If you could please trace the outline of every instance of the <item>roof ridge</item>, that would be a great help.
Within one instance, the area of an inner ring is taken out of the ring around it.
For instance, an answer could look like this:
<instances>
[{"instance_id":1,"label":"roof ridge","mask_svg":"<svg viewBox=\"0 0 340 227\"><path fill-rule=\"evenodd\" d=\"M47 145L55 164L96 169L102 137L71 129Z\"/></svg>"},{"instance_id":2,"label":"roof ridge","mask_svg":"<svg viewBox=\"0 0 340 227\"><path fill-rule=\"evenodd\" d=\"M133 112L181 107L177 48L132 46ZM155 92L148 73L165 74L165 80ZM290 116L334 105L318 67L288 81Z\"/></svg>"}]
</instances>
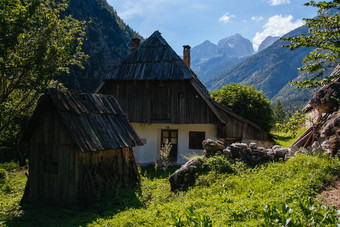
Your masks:
<instances>
[{"instance_id":1,"label":"roof ridge","mask_svg":"<svg viewBox=\"0 0 340 227\"><path fill-rule=\"evenodd\" d=\"M193 78L191 70L187 68L180 56L176 53L162 36L159 31L156 31L125 58L105 76L103 80L169 80L184 80ZM157 75L153 73L151 72L157 72Z\"/></svg>"}]
</instances>

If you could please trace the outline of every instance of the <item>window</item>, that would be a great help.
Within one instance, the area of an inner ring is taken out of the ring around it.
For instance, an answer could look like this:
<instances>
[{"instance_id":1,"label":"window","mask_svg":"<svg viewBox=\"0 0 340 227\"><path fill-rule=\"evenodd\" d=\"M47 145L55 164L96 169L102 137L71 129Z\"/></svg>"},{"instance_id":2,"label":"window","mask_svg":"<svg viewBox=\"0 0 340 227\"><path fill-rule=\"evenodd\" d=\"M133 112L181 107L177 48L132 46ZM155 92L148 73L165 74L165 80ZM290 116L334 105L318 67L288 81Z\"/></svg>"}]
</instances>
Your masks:
<instances>
[{"instance_id":1,"label":"window","mask_svg":"<svg viewBox=\"0 0 340 227\"><path fill-rule=\"evenodd\" d=\"M204 139L205 141L205 132L196 132L190 131L189 134L189 149L203 149L202 143Z\"/></svg>"}]
</instances>

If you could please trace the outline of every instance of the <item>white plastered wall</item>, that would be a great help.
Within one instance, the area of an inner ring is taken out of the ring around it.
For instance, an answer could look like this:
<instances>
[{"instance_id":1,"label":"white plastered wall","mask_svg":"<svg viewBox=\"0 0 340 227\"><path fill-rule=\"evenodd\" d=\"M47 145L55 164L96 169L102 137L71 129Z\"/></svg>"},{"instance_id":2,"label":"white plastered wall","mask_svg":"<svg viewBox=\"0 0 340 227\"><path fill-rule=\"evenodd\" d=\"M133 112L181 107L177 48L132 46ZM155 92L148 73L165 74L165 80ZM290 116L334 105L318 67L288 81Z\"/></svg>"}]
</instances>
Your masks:
<instances>
[{"instance_id":1,"label":"white plastered wall","mask_svg":"<svg viewBox=\"0 0 340 227\"><path fill-rule=\"evenodd\" d=\"M189 131L194 131L205 132L205 138L216 139L217 131L217 126L213 124L160 124L156 123L152 124L138 123L131 123L137 133L142 140L145 144L142 146L136 147L132 150L134 150L134 155L138 164L145 164L154 163L160 159L160 152L159 152L161 144L161 130L178 130L178 147L177 164L184 164L187 160L182 156L187 156L194 153L201 155L204 150L189 149Z\"/></svg>"}]
</instances>

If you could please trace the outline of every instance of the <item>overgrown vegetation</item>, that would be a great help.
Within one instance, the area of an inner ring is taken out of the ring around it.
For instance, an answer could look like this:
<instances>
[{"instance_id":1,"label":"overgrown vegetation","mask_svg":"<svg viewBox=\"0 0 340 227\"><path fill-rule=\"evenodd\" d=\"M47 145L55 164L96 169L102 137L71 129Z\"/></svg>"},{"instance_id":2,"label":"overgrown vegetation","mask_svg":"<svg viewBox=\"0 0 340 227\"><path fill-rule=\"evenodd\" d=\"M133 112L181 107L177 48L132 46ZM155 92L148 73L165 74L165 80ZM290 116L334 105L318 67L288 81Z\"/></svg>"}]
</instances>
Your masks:
<instances>
[{"instance_id":1,"label":"overgrown vegetation","mask_svg":"<svg viewBox=\"0 0 340 227\"><path fill-rule=\"evenodd\" d=\"M299 129L305 124L306 118L304 113L297 111L287 120L285 120L281 123L276 123L277 130L280 132L287 133L291 135L292 137L296 137L297 134Z\"/></svg>"},{"instance_id":2,"label":"overgrown vegetation","mask_svg":"<svg viewBox=\"0 0 340 227\"><path fill-rule=\"evenodd\" d=\"M239 163L231 164L220 157L212 159L208 162L211 170L198 177L196 186L185 192L173 193L169 192L170 186L167 178L169 173L159 169L156 173L152 166L141 169L142 178L141 185L139 190L116 189L110 196L93 204L82 207L35 206L31 205L22 208L18 206L23 190L26 178L22 170L10 172L7 186L1 186L1 216L2 224L9 225L47 225L118 226L271 226L335 226L337 222L335 208L325 206L315 198L320 189L326 186L340 175L340 160L331 158L325 155L317 156L309 156L300 154L284 163L272 163L250 169ZM176 168L169 167L173 172Z\"/></svg>"}]
</instances>

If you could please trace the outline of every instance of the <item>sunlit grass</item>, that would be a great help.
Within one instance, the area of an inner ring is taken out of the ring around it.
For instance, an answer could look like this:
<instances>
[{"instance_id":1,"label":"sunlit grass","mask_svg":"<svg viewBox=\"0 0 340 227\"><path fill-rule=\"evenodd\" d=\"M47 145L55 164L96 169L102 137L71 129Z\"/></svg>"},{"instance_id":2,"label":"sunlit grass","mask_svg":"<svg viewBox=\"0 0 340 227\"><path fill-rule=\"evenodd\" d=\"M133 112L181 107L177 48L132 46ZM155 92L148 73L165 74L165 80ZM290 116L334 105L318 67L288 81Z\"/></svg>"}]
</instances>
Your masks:
<instances>
[{"instance_id":1,"label":"sunlit grass","mask_svg":"<svg viewBox=\"0 0 340 227\"><path fill-rule=\"evenodd\" d=\"M301 127L297 132L296 136L294 137L289 133L285 133L276 131L272 131L271 134L274 135L274 140L276 143L277 144L287 148L293 144L306 130L306 128L305 127Z\"/></svg>"}]
</instances>

